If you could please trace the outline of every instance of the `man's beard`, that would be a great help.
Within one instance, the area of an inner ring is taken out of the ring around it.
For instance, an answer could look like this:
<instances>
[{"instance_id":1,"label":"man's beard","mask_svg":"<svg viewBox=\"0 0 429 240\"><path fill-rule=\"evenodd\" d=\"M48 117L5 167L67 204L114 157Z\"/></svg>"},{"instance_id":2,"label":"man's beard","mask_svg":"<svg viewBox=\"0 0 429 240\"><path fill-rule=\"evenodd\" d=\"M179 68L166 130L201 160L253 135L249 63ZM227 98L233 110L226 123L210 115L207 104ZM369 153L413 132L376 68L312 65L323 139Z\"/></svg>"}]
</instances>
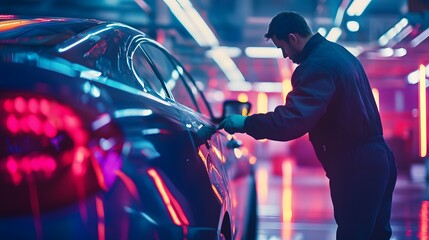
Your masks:
<instances>
[{"instance_id":1,"label":"man's beard","mask_svg":"<svg viewBox=\"0 0 429 240\"><path fill-rule=\"evenodd\" d=\"M300 64L301 62L301 52L295 47L293 47L293 52L290 56L289 54L289 58L293 61L292 62L296 64Z\"/></svg>"}]
</instances>

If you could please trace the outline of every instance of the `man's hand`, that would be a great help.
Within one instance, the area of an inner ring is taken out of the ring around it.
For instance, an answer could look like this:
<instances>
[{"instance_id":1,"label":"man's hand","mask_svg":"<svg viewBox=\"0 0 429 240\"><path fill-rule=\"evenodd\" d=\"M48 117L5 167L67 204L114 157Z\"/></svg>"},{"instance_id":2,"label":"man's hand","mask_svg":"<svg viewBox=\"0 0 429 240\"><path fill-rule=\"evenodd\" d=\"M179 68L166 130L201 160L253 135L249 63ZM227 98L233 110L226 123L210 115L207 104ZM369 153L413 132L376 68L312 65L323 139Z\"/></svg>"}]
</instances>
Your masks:
<instances>
[{"instance_id":1,"label":"man's hand","mask_svg":"<svg viewBox=\"0 0 429 240\"><path fill-rule=\"evenodd\" d=\"M244 133L244 125L246 117L238 114L233 114L229 115L219 124L218 129L220 129L224 128L226 132L230 133L228 134L233 134L237 132L242 133Z\"/></svg>"}]
</instances>

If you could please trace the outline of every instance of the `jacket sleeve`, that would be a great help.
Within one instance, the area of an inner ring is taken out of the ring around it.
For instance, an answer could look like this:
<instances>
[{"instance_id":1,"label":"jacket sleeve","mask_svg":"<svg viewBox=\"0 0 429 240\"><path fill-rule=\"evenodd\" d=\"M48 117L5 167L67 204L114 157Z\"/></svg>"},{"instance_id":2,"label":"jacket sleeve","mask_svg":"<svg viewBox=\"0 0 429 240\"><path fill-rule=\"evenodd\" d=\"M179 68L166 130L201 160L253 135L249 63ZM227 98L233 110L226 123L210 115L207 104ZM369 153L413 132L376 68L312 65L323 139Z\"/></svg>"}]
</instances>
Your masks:
<instances>
[{"instance_id":1,"label":"jacket sleeve","mask_svg":"<svg viewBox=\"0 0 429 240\"><path fill-rule=\"evenodd\" d=\"M335 92L335 85L332 76L325 70L320 67L310 67L301 66L297 68L292 77L292 82L293 90L287 96L285 105L277 106L274 111L263 114L254 114L246 118L244 128L246 133L256 139L262 139L266 138L271 140L284 141L292 140L301 136L310 131L327 111L329 103Z\"/></svg>"}]
</instances>

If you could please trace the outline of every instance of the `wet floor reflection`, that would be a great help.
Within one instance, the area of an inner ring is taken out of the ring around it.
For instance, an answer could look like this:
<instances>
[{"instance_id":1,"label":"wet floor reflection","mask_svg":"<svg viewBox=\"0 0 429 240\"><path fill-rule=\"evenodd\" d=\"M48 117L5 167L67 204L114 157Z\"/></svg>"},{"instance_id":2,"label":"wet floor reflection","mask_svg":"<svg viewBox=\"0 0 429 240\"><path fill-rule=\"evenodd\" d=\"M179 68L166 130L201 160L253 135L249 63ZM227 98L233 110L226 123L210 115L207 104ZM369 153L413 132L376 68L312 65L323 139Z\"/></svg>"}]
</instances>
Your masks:
<instances>
[{"instance_id":1,"label":"wet floor reflection","mask_svg":"<svg viewBox=\"0 0 429 240\"><path fill-rule=\"evenodd\" d=\"M329 193L328 181L323 170L318 167L307 167L297 166L293 161L286 159L281 165L281 171L274 171L272 165L267 161L257 163L257 184L259 208L258 210L259 220L258 240L335 240L336 225L333 216L333 211ZM394 194L392 217L392 222L393 235L391 240L429 240L429 196L425 179L424 165L414 165L411 174L400 173Z\"/></svg>"}]
</instances>

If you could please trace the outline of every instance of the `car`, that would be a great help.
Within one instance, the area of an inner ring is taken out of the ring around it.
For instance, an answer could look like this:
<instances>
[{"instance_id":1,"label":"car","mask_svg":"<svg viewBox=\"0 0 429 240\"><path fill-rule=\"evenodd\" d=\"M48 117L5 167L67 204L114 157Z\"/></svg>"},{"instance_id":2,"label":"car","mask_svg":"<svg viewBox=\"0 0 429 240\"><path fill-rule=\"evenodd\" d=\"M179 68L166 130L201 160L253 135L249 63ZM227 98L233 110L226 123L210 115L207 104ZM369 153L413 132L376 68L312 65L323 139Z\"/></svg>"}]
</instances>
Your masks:
<instances>
[{"instance_id":1,"label":"car","mask_svg":"<svg viewBox=\"0 0 429 240\"><path fill-rule=\"evenodd\" d=\"M249 113L251 104L230 100L224 102L222 116L214 116L212 108L204 95L204 91L173 54L142 31L121 23L89 19L50 17L25 17L2 14L0 25L0 239L134 239L255 239L257 228L257 198L255 185L254 158L240 149L242 143L236 138L217 128L217 124L229 113Z\"/></svg>"}]
</instances>

